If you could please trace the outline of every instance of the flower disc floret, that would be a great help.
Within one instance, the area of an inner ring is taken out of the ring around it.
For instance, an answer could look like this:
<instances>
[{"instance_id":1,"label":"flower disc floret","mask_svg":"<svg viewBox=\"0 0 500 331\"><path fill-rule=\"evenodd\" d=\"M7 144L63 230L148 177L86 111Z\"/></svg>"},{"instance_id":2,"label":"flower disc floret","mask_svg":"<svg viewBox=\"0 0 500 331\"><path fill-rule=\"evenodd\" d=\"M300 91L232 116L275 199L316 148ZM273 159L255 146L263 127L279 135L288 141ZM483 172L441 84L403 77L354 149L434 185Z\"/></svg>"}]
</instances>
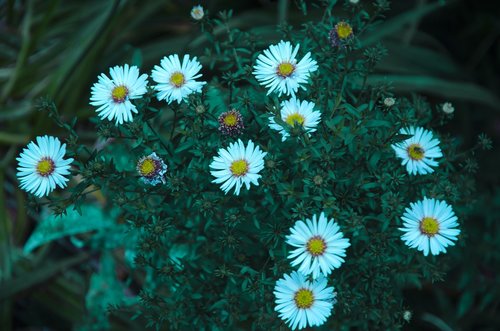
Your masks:
<instances>
[{"instance_id":1,"label":"flower disc floret","mask_svg":"<svg viewBox=\"0 0 500 331\"><path fill-rule=\"evenodd\" d=\"M335 27L336 33L337 31L337 36L341 39L345 39L352 36L353 32L352 27L346 22L339 22Z\"/></svg>"},{"instance_id":2,"label":"flower disc floret","mask_svg":"<svg viewBox=\"0 0 500 331\"><path fill-rule=\"evenodd\" d=\"M295 294L294 298L296 305L299 309L307 309L311 307L313 305L314 301L314 296L311 290L303 288L298 290Z\"/></svg>"},{"instance_id":3,"label":"flower disc floret","mask_svg":"<svg viewBox=\"0 0 500 331\"><path fill-rule=\"evenodd\" d=\"M37 164L36 169L39 175L43 177L47 177L53 173L55 169L55 165L53 160L52 159L48 157L43 157Z\"/></svg>"},{"instance_id":4,"label":"flower disc floret","mask_svg":"<svg viewBox=\"0 0 500 331\"><path fill-rule=\"evenodd\" d=\"M435 235L439 232L439 223L435 218L431 217L424 217L420 223L420 229L421 233L431 237Z\"/></svg>"}]
</instances>

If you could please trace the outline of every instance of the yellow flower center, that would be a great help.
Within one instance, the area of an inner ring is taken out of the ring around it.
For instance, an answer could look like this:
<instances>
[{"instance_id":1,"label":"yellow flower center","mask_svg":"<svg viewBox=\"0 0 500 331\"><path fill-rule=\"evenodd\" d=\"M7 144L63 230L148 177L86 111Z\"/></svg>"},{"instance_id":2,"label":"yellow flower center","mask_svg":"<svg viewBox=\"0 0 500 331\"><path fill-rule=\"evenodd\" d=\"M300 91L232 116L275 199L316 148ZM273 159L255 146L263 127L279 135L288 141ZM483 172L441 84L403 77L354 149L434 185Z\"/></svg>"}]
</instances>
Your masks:
<instances>
[{"instance_id":1,"label":"yellow flower center","mask_svg":"<svg viewBox=\"0 0 500 331\"><path fill-rule=\"evenodd\" d=\"M295 126L295 124L302 126L305 120L304 116L298 113L295 113L288 115L287 118L286 117L285 122L291 126Z\"/></svg>"},{"instance_id":2,"label":"yellow flower center","mask_svg":"<svg viewBox=\"0 0 500 331\"><path fill-rule=\"evenodd\" d=\"M412 144L408 147L407 152L408 150L408 155L414 160L418 160L416 161L423 159L425 151L424 150L419 144Z\"/></svg>"},{"instance_id":3,"label":"yellow flower center","mask_svg":"<svg viewBox=\"0 0 500 331\"><path fill-rule=\"evenodd\" d=\"M41 159L38 163L36 167L38 174L44 177L51 175L54 171L55 169L55 165L51 158L46 157Z\"/></svg>"},{"instance_id":4,"label":"yellow flower center","mask_svg":"<svg viewBox=\"0 0 500 331\"><path fill-rule=\"evenodd\" d=\"M311 255L316 256L322 255L325 252L326 248L326 244L324 240L320 237L318 236L313 236L307 243L307 249Z\"/></svg>"},{"instance_id":5,"label":"yellow flower center","mask_svg":"<svg viewBox=\"0 0 500 331\"><path fill-rule=\"evenodd\" d=\"M171 75L170 80L170 82L176 87L180 87L185 84L185 79L184 75L180 72L175 72Z\"/></svg>"},{"instance_id":6,"label":"yellow flower center","mask_svg":"<svg viewBox=\"0 0 500 331\"><path fill-rule=\"evenodd\" d=\"M287 77L291 75L294 71L295 70L295 66L292 64L288 62L284 62L280 64L279 63L277 70L277 74L282 77Z\"/></svg>"},{"instance_id":7,"label":"yellow flower center","mask_svg":"<svg viewBox=\"0 0 500 331\"><path fill-rule=\"evenodd\" d=\"M112 97L115 102L119 103L124 102L128 94L128 88L122 85L115 87L112 91Z\"/></svg>"},{"instance_id":8,"label":"yellow flower center","mask_svg":"<svg viewBox=\"0 0 500 331\"><path fill-rule=\"evenodd\" d=\"M156 169L156 164L154 160L150 158L145 158L139 166L139 172L142 176L146 177L150 177L151 176L155 173Z\"/></svg>"},{"instance_id":9,"label":"yellow flower center","mask_svg":"<svg viewBox=\"0 0 500 331\"><path fill-rule=\"evenodd\" d=\"M233 161L230 167L230 170L233 175L238 177L243 176L247 173L249 168L248 165L247 161L242 159L243 160L239 160Z\"/></svg>"},{"instance_id":10,"label":"yellow flower center","mask_svg":"<svg viewBox=\"0 0 500 331\"><path fill-rule=\"evenodd\" d=\"M420 223L420 231L424 234L430 237L431 237L438 233L439 231L439 223L435 218L429 217L424 217Z\"/></svg>"},{"instance_id":11,"label":"yellow flower center","mask_svg":"<svg viewBox=\"0 0 500 331\"><path fill-rule=\"evenodd\" d=\"M311 290L305 289L303 288L298 290L295 294L294 299L296 306L301 309L307 309L311 307L314 302L314 296Z\"/></svg>"},{"instance_id":12,"label":"yellow flower center","mask_svg":"<svg viewBox=\"0 0 500 331\"><path fill-rule=\"evenodd\" d=\"M347 37L351 36L353 31L351 26L347 23L345 22L341 22L336 25L336 31L339 38L342 39L349 38Z\"/></svg>"},{"instance_id":13,"label":"yellow flower center","mask_svg":"<svg viewBox=\"0 0 500 331\"><path fill-rule=\"evenodd\" d=\"M237 124L238 120L238 119L235 113L229 113L224 117L223 121L226 126L234 126Z\"/></svg>"}]
</instances>

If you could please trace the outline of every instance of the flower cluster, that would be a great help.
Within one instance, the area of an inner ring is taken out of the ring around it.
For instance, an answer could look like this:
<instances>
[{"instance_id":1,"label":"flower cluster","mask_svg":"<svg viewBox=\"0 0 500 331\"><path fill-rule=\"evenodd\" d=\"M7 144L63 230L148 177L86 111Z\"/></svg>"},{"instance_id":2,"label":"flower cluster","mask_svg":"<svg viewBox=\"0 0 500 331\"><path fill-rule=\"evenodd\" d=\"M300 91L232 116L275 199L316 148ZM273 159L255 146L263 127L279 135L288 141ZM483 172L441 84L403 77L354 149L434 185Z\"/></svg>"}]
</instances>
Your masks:
<instances>
[{"instance_id":1,"label":"flower cluster","mask_svg":"<svg viewBox=\"0 0 500 331\"><path fill-rule=\"evenodd\" d=\"M277 281L274 293L276 297L276 309L282 319L293 329L297 327L301 329L307 326L318 326L324 323L331 314L336 295L333 291L333 287L327 287L327 277L334 268L338 268L344 261L346 247L350 246L349 240L343 236L338 225L333 219L328 220L323 211L319 216L313 215L312 219L298 220L291 229L291 234L287 236L287 243L295 248L289 255L288 259L293 259L291 266L300 265L299 269L290 275L285 274L283 279ZM310 282L305 279L309 276L313 277Z\"/></svg>"},{"instance_id":2,"label":"flower cluster","mask_svg":"<svg viewBox=\"0 0 500 331\"><path fill-rule=\"evenodd\" d=\"M275 308L280 318L293 329L322 325L332 313L336 298L333 286L328 286L329 276L345 262L347 248L351 246L351 241L345 237L338 223L323 211L318 215L296 221L286 238L286 244L292 247L287 257L294 270L277 281L274 288ZM173 107L190 102L189 95L202 92L206 82L200 81L202 66L195 57L172 54L164 57L153 69L150 76L140 73L139 67L126 65L109 68L109 75L101 74L91 89L90 104L96 108L97 116L102 120L113 121L115 126L132 123L141 110L135 103L150 91L160 102L164 101ZM320 123L324 117L316 104L324 105L310 95L298 97L299 93L307 92L307 84L319 67L310 52L298 59L299 46L281 40L258 55L253 71L256 81L267 89L267 95L274 93L281 108L275 114L265 114L267 122L261 129L281 136L280 147L294 142L295 133L303 133L305 138L321 133ZM200 168L213 177L211 183L219 185L224 194L231 192L236 195L259 185L259 181L267 180L264 170L264 157L274 158L267 143L257 144L258 136L243 140L235 137L242 134L245 127L242 114L235 108L220 114L217 119L219 132L230 142L224 147L218 148L217 154ZM425 197L420 201L410 204L401 217L403 225L398 229L404 233L401 238L407 246L422 251L424 255L445 253L448 246L454 245L460 232L454 210L444 201ZM64 159L67 147L58 138L44 136L29 144L19 156L18 176L21 188L38 197L46 196L57 187L65 188L73 158ZM432 174L439 165L438 159L443 157L439 141L432 132L422 127L409 126L398 130L403 139L390 145L410 176ZM137 159L133 179L151 186L167 183L167 164L160 152L149 153ZM330 33L331 45L344 47L353 35L353 28L347 22L339 22ZM399 107L394 98L386 98L383 102L387 111ZM194 20L201 20L204 16L203 7L195 7L191 13ZM205 211L211 212L212 203L208 198L202 204ZM314 182L317 186L326 185L320 175L315 175ZM205 106L198 105L195 112L200 116L206 112ZM273 160L273 168L286 167ZM148 86L149 76L156 84ZM182 187L180 183L173 183L172 187Z\"/></svg>"}]
</instances>

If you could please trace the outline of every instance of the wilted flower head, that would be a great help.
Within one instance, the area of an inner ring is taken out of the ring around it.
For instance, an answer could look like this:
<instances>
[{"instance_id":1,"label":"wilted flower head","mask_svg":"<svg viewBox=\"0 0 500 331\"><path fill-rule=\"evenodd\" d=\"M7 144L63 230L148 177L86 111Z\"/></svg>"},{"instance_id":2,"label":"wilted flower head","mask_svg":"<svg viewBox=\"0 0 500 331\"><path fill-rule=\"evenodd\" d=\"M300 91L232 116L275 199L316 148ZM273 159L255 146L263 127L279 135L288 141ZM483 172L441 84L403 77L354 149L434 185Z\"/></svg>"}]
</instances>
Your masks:
<instances>
[{"instance_id":1,"label":"wilted flower head","mask_svg":"<svg viewBox=\"0 0 500 331\"><path fill-rule=\"evenodd\" d=\"M454 111L455 110L453 105L449 102L445 102L442 106L442 111L446 114L452 114Z\"/></svg>"},{"instance_id":2,"label":"wilted flower head","mask_svg":"<svg viewBox=\"0 0 500 331\"><path fill-rule=\"evenodd\" d=\"M191 11L191 17L196 20L201 20L204 16L204 10L202 6L200 5L196 6L194 6Z\"/></svg>"},{"instance_id":3,"label":"wilted flower head","mask_svg":"<svg viewBox=\"0 0 500 331\"><path fill-rule=\"evenodd\" d=\"M167 166L162 159L157 156L155 152L154 152L148 156L143 156L138 162L136 168L141 177L141 179L145 184L154 185L152 186L159 184L160 182L164 184L166 183L164 175L167 170Z\"/></svg>"},{"instance_id":4,"label":"wilted flower head","mask_svg":"<svg viewBox=\"0 0 500 331\"><path fill-rule=\"evenodd\" d=\"M345 46L345 42L350 39L353 35L353 30L351 26L351 25L346 22L342 21L335 25L335 27L330 31L329 36L331 44L334 47L341 47Z\"/></svg>"},{"instance_id":5,"label":"wilted flower head","mask_svg":"<svg viewBox=\"0 0 500 331\"><path fill-rule=\"evenodd\" d=\"M219 126L219 131L225 135L234 136L240 134L244 128L243 119L240 113L237 110L233 109L231 111L225 112L221 114L218 118Z\"/></svg>"}]
</instances>

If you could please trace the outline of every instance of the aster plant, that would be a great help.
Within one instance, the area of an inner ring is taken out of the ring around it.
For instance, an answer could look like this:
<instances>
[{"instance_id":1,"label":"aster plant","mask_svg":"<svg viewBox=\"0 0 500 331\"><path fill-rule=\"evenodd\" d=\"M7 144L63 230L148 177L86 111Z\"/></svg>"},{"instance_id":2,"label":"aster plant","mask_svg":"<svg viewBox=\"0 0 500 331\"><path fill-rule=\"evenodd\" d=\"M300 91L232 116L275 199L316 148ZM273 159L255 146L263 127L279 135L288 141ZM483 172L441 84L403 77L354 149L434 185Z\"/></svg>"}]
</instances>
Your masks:
<instances>
[{"instance_id":1,"label":"aster plant","mask_svg":"<svg viewBox=\"0 0 500 331\"><path fill-rule=\"evenodd\" d=\"M51 136L29 145L19 158L19 184L28 192L46 200L35 199L61 215L67 207L79 210L91 200L88 193L98 190L121 216L106 232L88 236L83 244L94 250L103 246L102 236L117 236L115 259L125 265L127 282L120 282L137 300L128 305L151 327L179 330L274 330L323 326L327 329L389 330L401 328L408 319L403 289L442 280L448 259L459 259L463 246L461 225L473 200L474 183L467 172L458 169L466 152L457 152L457 141L433 120L437 108L418 95L391 95L387 85L372 85L367 78L386 52L382 45L364 47L357 38L377 27L387 6L379 6L373 15L361 9L364 4L351 1L352 17L336 17L335 2L324 1L322 20L297 27L282 24L277 30L280 36L272 40L261 38L254 30L244 31L229 27L232 12L222 12L215 18L195 6L191 15L210 37L204 53L166 54L151 69L125 65L111 68L110 78L102 74L91 90L90 113L97 107L96 130L102 139L94 149L79 143L76 127L64 123L53 106L44 108L66 132L67 147ZM140 73L150 71L151 83Z\"/></svg>"}]
</instances>

